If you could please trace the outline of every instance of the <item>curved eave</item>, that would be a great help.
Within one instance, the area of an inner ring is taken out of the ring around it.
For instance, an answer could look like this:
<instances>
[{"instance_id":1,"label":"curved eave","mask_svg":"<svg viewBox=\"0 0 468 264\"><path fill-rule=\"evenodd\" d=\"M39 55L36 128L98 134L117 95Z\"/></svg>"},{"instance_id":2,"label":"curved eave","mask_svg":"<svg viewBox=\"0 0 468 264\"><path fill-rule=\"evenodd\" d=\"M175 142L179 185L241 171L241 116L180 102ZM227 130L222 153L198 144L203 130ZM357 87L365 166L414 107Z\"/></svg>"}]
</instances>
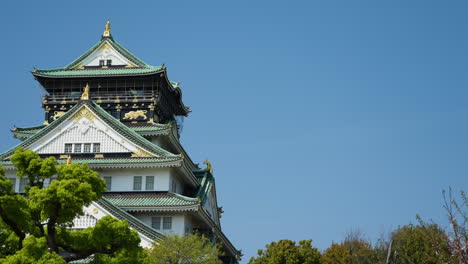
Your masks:
<instances>
[{"instance_id":1,"label":"curved eave","mask_svg":"<svg viewBox=\"0 0 468 264\"><path fill-rule=\"evenodd\" d=\"M88 159L84 160L80 159L72 159L72 163L83 164L87 164L92 169L109 169L132 168L163 168L180 167L183 161L179 160L175 160L171 161L163 160L165 161L155 159L147 158L133 158L132 160L126 159L122 159L120 162L119 159L96 159L92 160ZM15 170L15 168L9 160L5 160L0 162L0 166L1 164L5 170ZM56 161L60 164L65 164L67 160L61 159Z\"/></svg>"},{"instance_id":2,"label":"curved eave","mask_svg":"<svg viewBox=\"0 0 468 264\"><path fill-rule=\"evenodd\" d=\"M166 67L163 67L164 75L164 77L167 83L171 90L171 92L174 92L178 98L181 109L184 113L183 115L186 116L191 112L190 108L183 103L182 98L182 91L178 85L174 86L170 80L169 80Z\"/></svg>"},{"instance_id":3,"label":"curved eave","mask_svg":"<svg viewBox=\"0 0 468 264\"><path fill-rule=\"evenodd\" d=\"M194 204L196 205L175 206L149 206L145 207L135 206L120 206L118 207L122 209L129 212L182 212L197 211L198 204Z\"/></svg>"},{"instance_id":4,"label":"curved eave","mask_svg":"<svg viewBox=\"0 0 468 264\"><path fill-rule=\"evenodd\" d=\"M114 77L131 77L146 76L158 74L163 72L165 71L160 69L154 71L143 73L113 73L91 74L81 74L59 75L54 75L48 74L44 71L53 71L51 70L38 70L35 72L31 72L35 78L41 78L57 79L64 78L91 78ZM85 71L87 70L69 70L67 71L74 72ZM107 69L103 71L110 71L114 69L107 70ZM125 69L129 69L131 68L127 68Z\"/></svg>"}]
</instances>

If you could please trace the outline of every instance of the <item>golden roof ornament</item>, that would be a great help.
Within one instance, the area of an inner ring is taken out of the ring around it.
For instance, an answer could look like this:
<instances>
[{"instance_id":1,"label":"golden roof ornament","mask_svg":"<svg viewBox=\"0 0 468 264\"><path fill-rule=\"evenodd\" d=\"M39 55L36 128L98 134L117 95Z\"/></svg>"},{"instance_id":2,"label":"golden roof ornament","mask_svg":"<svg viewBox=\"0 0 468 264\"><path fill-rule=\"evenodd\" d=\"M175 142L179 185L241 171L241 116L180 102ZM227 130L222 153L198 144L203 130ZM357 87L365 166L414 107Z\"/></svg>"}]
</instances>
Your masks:
<instances>
[{"instance_id":1,"label":"golden roof ornament","mask_svg":"<svg viewBox=\"0 0 468 264\"><path fill-rule=\"evenodd\" d=\"M72 164L71 155L69 155L66 161L66 165L68 165Z\"/></svg>"},{"instance_id":2,"label":"golden roof ornament","mask_svg":"<svg viewBox=\"0 0 468 264\"><path fill-rule=\"evenodd\" d=\"M106 25L105 24L105 29L103 33L102 37L111 37L110 29L111 30L110 20L108 18Z\"/></svg>"},{"instance_id":3,"label":"golden roof ornament","mask_svg":"<svg viewBox=\"0 0 468 264\"><path fill-rule=\"evenodd\" d=\"M213 176L213 170L211 162L208 160L206 160L202 163L207 165L205 169L205 171L209 171Z\"/></svg>"},{"instance_id":4,"label":"golden roof ornament","mask_svg":"<svg viewBox=\"0 0 468 264\"><path fill-rule=\"evenodd\" d=\"M87 83L81 96L81 100L89 100L89 92L90 88L88 83Z\"/></svg>"}]
</instances>

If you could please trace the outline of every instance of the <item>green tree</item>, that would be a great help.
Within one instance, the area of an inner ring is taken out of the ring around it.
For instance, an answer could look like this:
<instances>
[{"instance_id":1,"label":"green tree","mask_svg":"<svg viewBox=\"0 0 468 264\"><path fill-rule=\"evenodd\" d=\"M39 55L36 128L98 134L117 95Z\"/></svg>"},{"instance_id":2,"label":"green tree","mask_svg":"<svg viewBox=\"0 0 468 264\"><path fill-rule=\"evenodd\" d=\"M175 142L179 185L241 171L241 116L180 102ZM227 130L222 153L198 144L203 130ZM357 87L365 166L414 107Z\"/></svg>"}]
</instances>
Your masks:
<instances>
[{"instance_id":1,"label":"green tree","mask_svg":"<svg viewBox=\"0 0 468 264\"><path fill-rule=\"evenodd\" d=\"M448 238L445 232L437 224L414 225L410 224L399 228L392 233L392 243L390 263L407 264L417 264L421 263L430 264L435 264L458 263L452 256L449 250L448 243Z\"/></svg>"},{"instance_id":2,"label":"green tree","mask_svg":"<svg viewBox=\"0 0 468 264\"><path fill-rule=\"evenodd\" d=\"M138 246L140 241L137 232L130 229L126 221L119 221L109 216L99 220L95 226L79 231L66 229L71 226L74 218L83 215L83 207L100 198L102 193L105 189L105 182L86 165L74 164L57 165L55 158L51 157L43 159L37 154L30 150L17 149L11 159L12 163L16 168L18 177L27 179L28 185L25 189L25 196L12 192L12 182L6 178L2 168L0 172L0 263L63 263L67 261L85 258L91 255L95 255L95 263L111 263L110 259L127 259L135 256L135 261L127 263L139 263L143 261L141 257L143 250ZM46 179L51 179L53 175L57 177L47 187L43 186ZM107 257L108 262L98 262ZM68 252L62 258L59 253Z\"/></svg>"},{"instance_id":3,"label":"green tree","mask_svg":"<svg viewBox=\"0 0 468 264\"><path fill-rule=\"evenodd\" d=\"M347 235L344 241L338 244L334 243L327 249L325 251L322 258L324 264L372 264L381 263L377 252L372 246L370 242L363 238L363 234L359 231L350 231Z\"/></svg>"},{"instance_id":4,"label":"green tree","mask_svg":"<svg viewBox=\"0 0 468 264\"><path fill-rule=\"evenodd\" d=\"M177 235L169 236L158 244L154 243L153 248L148 250L147 249L148 257L148 264L171 264L175 263L182 264L217 264L222 263L219 258L222 255L218 244L213 244L209 239L204 236L193 234L192 235L180 236Z\"/></svg>"},{"instance_id":5,"label":"green tree","mask_svg":"<svg viewBox=\"0 0 468 264\"><path fill-rule=\"evenodd\" d=\"M258 250L258 257L253 257L249 260L248 264L321 264L321 254L317 248L312 247L312 240L303 240L296 244L296 242L289 240L282 240L266 245L266 250Z\"/></svg>"}]
</instances>

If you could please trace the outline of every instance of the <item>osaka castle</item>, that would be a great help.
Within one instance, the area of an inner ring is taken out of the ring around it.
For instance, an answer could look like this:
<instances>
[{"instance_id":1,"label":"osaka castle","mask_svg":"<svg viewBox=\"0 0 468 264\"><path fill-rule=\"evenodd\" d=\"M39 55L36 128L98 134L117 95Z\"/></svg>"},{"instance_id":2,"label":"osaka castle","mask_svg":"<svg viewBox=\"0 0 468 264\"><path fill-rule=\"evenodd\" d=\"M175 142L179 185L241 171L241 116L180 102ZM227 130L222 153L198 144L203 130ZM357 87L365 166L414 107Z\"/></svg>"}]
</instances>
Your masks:
<instances>
[{"instance_id":1,"label":"osaka castle","mask_svg":"<svg viewBox=\"0 0 468 264\"><path fill-rule=\"evenodd\" d=\"M82 229L94 225L101 218L108 215L127 221L131 227L138 232L142 247L148 248L164 239L166 235L182 235L197 232L220 244L224 253L221 259L224 263L238 263L240 253L222 231L220 219L223 211L218 205L215 180L210 162L206 161L202 168L193 162L180 143L182 120L190 113L190 109L183 103L181 90L178 83L169 81L166 66L152 66L145 63L116 41L111 34L110 23L107 22L101 40L82 55L63 68L51 69L34 69L32 74L46 92L41 103L45 114L45 122L32 127L13 127L13 134L21 143L0 155L0 161L6 172L6 176L13 181L15 191L22 193L28 180L17 180L15 169L9 159L17 148L31 149L43 157L56 157L59 163L85 163L105 180L107 189L102 198L83 209L85 214L74 220L73 229Z\"/></svg>"}]
</instances>

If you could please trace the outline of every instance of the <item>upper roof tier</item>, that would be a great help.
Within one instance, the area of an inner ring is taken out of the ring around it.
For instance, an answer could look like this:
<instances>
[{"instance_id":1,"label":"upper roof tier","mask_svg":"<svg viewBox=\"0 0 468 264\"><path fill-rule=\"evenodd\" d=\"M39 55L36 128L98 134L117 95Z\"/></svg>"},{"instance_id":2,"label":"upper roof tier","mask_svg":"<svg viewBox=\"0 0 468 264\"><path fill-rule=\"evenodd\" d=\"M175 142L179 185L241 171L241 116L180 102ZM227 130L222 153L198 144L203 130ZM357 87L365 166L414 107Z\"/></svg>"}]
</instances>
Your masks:
<instances>
[{"instance_id":1,"label":"upper roof tier","mask_svg":"<svg viewBox=\"0 0 468 264\"><path fill-rule=\"evenodd\" d=\"M176 116L187 116L190 110L182 101L182 92L177 82L172 82L168 79L167 70L164 64L159 66L148 65L116 41L115 41L110 32L110 24L108 20L100 41L79 57L63 68L51 69L35 69L32 73L46 91L43 102L43 107L55 110L59 109L68 109L79 100L80 94L84 91L85 87L89 88L90 99L103 104L109 108L121 109L127 106L135 108L133 103L142 103L138 106L152 107L156 105L155 109L141 109L148 112L152 110L157 114L161 121L170 121Z\"/></svg>"},{"instance_id":2,"label":"upper roof tier","mask_svg":"<svg viewBox=\"0 0 468 264\"><path fill-rule=\"evenodd\" d=\"M63 68L53 69L34 69L33 75L39 77L56 77L60 78L65 77L89 77L112 76L131 76L148 75L165 71L164 65L158 66L152 66L145 63L116 41L115 41L110 33L110 24L108 20L103 34L101 40L82 55L72 62Z\"/></svg>"}]
</instances>

